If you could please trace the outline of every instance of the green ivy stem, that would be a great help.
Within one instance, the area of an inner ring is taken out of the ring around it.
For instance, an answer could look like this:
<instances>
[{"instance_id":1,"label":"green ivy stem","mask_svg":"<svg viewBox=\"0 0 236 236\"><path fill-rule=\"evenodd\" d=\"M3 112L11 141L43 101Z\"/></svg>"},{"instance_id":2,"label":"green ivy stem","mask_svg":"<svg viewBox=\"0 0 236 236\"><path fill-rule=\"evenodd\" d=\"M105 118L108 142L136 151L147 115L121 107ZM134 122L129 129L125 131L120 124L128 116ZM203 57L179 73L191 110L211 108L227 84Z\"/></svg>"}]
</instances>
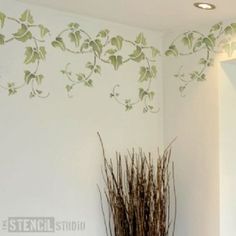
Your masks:
<instances>
[{"instance_id":1,"label":"green ivy stem","mask_svg":"<svg viewBox=\"0 0 236 236\"><path fill-rule=\"evenodd\" d=\"M160 109L159 107L157 110L151 110L149 107L148 98L147 95L144 99L144 104L147 111L153 113L157 113L161 110Z\"/></svg>"},{"instance_id":2,"label":"green ivy stem","mask_svg":"<svg viewBox=\"0 0 236 236\"><path fill-rule=\"evenodd\" d=\"M34 73L35 75L37 72L39 67L40 61L41 60L37 59L36 66ZM33 42L34 40L35 47L37 50L38 52L39 48L38 43L37 44L38 40L34 37L33 38Z\"/></svg>"},{"instance_id":3,"label":"green ivy stem","mask_svg":"<svg viewBox=\"0 0 236 236\"><path fill-rule=\"evenodd\" d=\"M34 78L31 82L31 88L33 92L33 94L34 94L38 97L42 98L46 98L50 95L49 91L46 95L42 95L37 91L39 90L35 89L35 81Z\"/></svg>"},{"instance_id":4,"label":"green ivy stem","mask_svg":"<svg viewBox=\"0 0 236 236\"><path fill-rule=\"evenodd\" d=\"M79 51L81 50L77 51L73 50L69 48L65 47L65 49L66 51L71 53L74 54L83 54L92 53L93 51L92 50L86 51Z\"/></svg>"},{"instance_id":5,"label":"green ivy stem","mask_svg":"<svg viewBox=\"0 0 236 236\"><path fill-rule=\"evenodd\" d=\"M21 25L23 23L18 20L12 17L8 17L7 15L6 19L13 21Z\"/></svg>"},{"instance_id":6,"label":"green ivy stem","mask_svg":"<svg viewBox=\"0 0 236 236\"><path fill-rule=\"evenodd\" d=\"M116 89L120 87L120 85L118 84L114 86L112 92L114 95L115 96L113 96L117 103L118 102L120 105L124 106L128 105L127 104L123 102L119 99L118 100L118 95L116 95L117 93ZM131 106L133 106L139 103L140 103L141 99L139 99L135 102L130 103Z\"/></svg>"},{"instance_id":7,"label":"green ivy stem","mask_svg":"<svg viewBox=\"0 0 236 236\"><path fill-rule=\"evenodd\" d=\"M92 38L87 32L82 29L80 29L80 32L84 33L88 38L89 39L91 40Z\"/></svg>"},{"instance_id":8,"label":"green ivy stem","mask_svg":"<svg viewBox=\"0 0 236 236\"><path fill-rule=\"evenodd\" d=\"M119 85L114 86L113 90L115 101L126 107L126 110L130 110L135 105L141 102L143 102L146 112L154 107L148 105L148 99L143 100L146 95L151 100L154 95L153 91L149 92L151 85L151 81L156 75L156 66L149 64L157 61L146 56L144 50L151 50L152 56L154 59L160 51L152 46L146 46L146 39L142 33L139 34L134 42L123 38L122 36L118 35L110 37L109 30L105 29L100 31L94 39L87 32L80 28L78 24L71 22L67 28L60 32L52 43L52 46L61 50L74 54L92 53L93 51L94 62L87 62L86 68L90 69L90 73L86 75L83 73L75 74L68 70L70 63L66 64L65 70L61 71L66 77L71 84L66 85L66 89L70 97L71 97L70 93L74 87L78 84L84 83L85 86L92 86L92 82L91 76L95 73L100 73L101 67L97 65L97 60L105 64L109 64L113 66L116 71L122 65L126 64L131 61L138 63L146 59L146 66L140 66L139 77L140 77L139 82L147 81L147 85L146 89L142 88L139 88L139 96L137 100L132 102L131 99L125 99L124 102L119 98L115 92ZM130 45L134 48L130 55L125 58L123 58L121 51L125 43ZM71 42L77 49L73 49L66 45L65 37L69 37ZM114 97L112 93L110 97ZM84 35L87 38L83 38Z\"/></svg>"},{"instance_id":9,"label":"green ivy stem","mask_svg":"<svg viewBox=\"0 0 236 236\"><path fill-rule=\"evenodd\" d=\"M118 98L117 92L116 90L121 86L118 84L116 85L115 85L112 91L112 97L114 97L115 101L119 103L121 105L125 107L129 106L133 107L143 101L141 100L139 97L137 101L133 102L130 101L129 103L122 102L122 100ZM143 100L144 105L144 109L146 109L146 113L148 111L152 113L156 113L161 109L155 110L151 110L149 107L149 105L148 96L146 95ZM151 91L150 90L151 85L152 81L152 78L149 78L148 80L148 84L145 90L147 92ZM145 57L146 63L147 61L147 65L149 69L150 71L151 69L151 67L150 62L148 57Z\"/></svg>"},{"instance_id":10,"label":"green ivy stem","mask_svg":"<svg viewBox=\"0 0 236 236\"><path fill-rule=\"evenodd\" d=\"M7 40L5 40L5 43L8 43L14 40L14 37L12 37Z\"/></svg>"},{"instance_id":11,"label":"green ivy stem","mask_svg":"<svg viewBox=\"0 0 236 236\"><path fill-rule=\"evenodd\" d=\"M152 81L152 78L149 78L148 83L148 85L146 91L148 92L150 89ZM151 69L150 63L148 58L147 57L145 58L149 69L150 71Z\"/></svg>"},{"instance_id":12,"label":"green ivy stem","mask_svg":"<svg viewBox=\"0 0 236 236\"><path fill-rule=\"evenodd\" d=\"M72 84L70 85L72 89L75 85L80 84L85 81L88 81L93 74L94 73L94 69L90 70L90 73L85 77L83 81L78 81L80 80L75 81L70 75L70 71L69 73L68 68L70 64L69 62L66 66L65 70L65 74L68 80L72 82ZM97 58L94 52L93 65L93 67L95 67L97 63ZM68 96L71 97L72 97L69 93L68 91Z\"/></svg>"}]
</instances>

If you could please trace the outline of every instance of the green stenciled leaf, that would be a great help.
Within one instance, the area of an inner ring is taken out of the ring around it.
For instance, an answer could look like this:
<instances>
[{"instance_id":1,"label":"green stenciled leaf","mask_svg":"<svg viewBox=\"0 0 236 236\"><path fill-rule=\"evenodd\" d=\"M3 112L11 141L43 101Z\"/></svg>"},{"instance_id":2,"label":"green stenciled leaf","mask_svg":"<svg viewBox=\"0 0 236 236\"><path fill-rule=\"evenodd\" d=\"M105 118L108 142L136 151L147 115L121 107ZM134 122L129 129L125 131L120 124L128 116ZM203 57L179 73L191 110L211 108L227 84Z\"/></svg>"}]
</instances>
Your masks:
<instances>
[{"instance_id":1,"label":"green stenciled leaf","mask_svg":"<svg viewBox=\"0 0 236 236\"><path fill-rule=\"evenodd\" d=\"M165 53L166 56L178 56L178 51L175 45L173 43Z\"/></svg>"},{"instance_id":2,"label":"green stenciled leaf","mask_svg":"<svg viewBox=\"0 0 236 236\"><path fill-rule=\"evenodd\" d=\"M232 23L224 29L225 34L227 35L231 35L231 36L235 34L236 32L236 23Z\"/></svg>"},{"instance_id":3,"label":"green stenciled leaf","mask_svg":"<svg viewBox=\"0 0 236 236\"><path fill-rule=\"evenodd\" d=\"M152 55L153 59L154 58L158 55L160 55L160 51L156 48L155 47L151 47Z\"/></svg>"},{"instance_id":4,"label":"green stenciled leaf","mask_svg":"<svg viewBox=\"0 0 236 236\"><path fill-rule=\"evenodd\" d=\"M79 24L77 23L70 23L68 26L69 28L73 30L77 30L79 28Z\"/></svg>"},{"instance_id":5,"label":"green stenciled leaf","mask_svg":"<svg viewBox=\"0 0 236 236\"><path fill-rule=\"evenodd\" d=\"M80 50L82 53L84 49L88 49L89 47L89 39L88 39L84 40L84 41L81 46L80 49Z\"/></svg>"},{"instance_id":6,"label":"green stenciled leaf","mask_svg":"<svg viewBox=\"0 0 236 236\"><path fill-rule=\"evenodd\" d=\"M186 33L184 37L182 39L183 44L189 48L190 50L192 48L194 37L192 32L190 33Z\"/></svg>"},{"instance_id":7,"label":"green stenciled leaf","mask_svg":"<svg viewBox=\"0 0 236 236\"><path fill-rule=\"evenodd\" d=\"M95 41L90 41L89 45L91 46L96 56L100 57L101 53L102 53L102 49L103 47L101 41L98 39L93 40Z\"/></svg>"},{"instance_id":8,"label":"green stenciled leaf","mask_svg":"<svg viewBox=\"0 0 236 236\"><path fill-rule=\"evenodd\" d=\"M146 40L146 38L145 38L143 33L139 33L139 34L136 38L135 43L140 44L144 46L146 46L147 45Z\"/></svg>"},{"instance_id":9,"label":"green stenciled leaf","mask_svg":"<svg viewBox=\"0 0 236 236\"><path fill-rule=\"evenodd\" d=\"M87 68L91 70L95 69L94 68L94 66L91 62L87 62L86 67Z\"/></svg>"},{"instance_id":10,"label":"green stenciled leaf","mask_svg":"<svg viewBox=\"0 0 236 236\"><path fill-rule=\"evenodd\" d=\"M190 73L190 78L193 80L197 79L198 75L199 77L199 72L197 71L193 71L195 72Z\"/></svg>"},{"instance_id":11,"label":"green stenciled leaf","mask_svg":"<svg viewBox=\"0 0 236 236\"><path fill-rule=\"evenodd\" d=\"M231 57L236 49L236 42L234 41L229 43L228 43L224 45L223 46L223 50L227 53L229 57Z\"/></svg>"},{"instance_id":12,"label":"green stenciled leaf","mask_svg":"<svg viewBox=\"0 0 236 236\"><path fill-rule=\"evenodd\" d=\"M139 97L141 101L145 98L144 97L148 95L148 92L142 88L139 88Z\"/></svg>"},{"instance_id":13,"label":"green stenciled leaf","mask_svg":"<svg viewBox=\"0 0 236 236\"><path fill-rule=\"evenodd\" d=\"M139 75L140 73L139 81L142 82L148 80L148 78L147 71L148 71L146 67L142 66L143 67L140 67Z\"/></svg>"},{"instance_id":14,"label":"green stenciled leaf","mask_svg":"<svg viewBox=\"0 0 236 236\"><path fill-rule=\"evenodd\" d=\"M106 29L101 31L97 34L97 38L98 37L104 38L108 36L109 32L109 31L110 30Z\"/></svg>"},{"instance_id":15,"label":"green stenciled leaf","mask_svg":"<svg viewBox=\"0 0 236 236\"><path fill-rule=\"evenodd\" d=\"M12 35L14 36L16 40L18 40L22 42L26 42L27 40L32 39L32 35L30 31L29 31L27 26L25 24L21 24L21 28L15 33Z\"/></svg>"},{"instance_id":16,"label":"green stenciled leaf","mask_svg":"<svg viewBox=\"0 0 236 236\"><path fill-rule=\"evenodd\" d=\"M69 33L69 37L71 41L71 42L75 44L75 47L79 47L80 41L82 37L81 36L80 31L77 31Z\"/></svg>"},{"instance_id":17,"label":"green stenciled leaf","mask_svg":"<svg viewBox=\"0 0 236 236\"><path fill-rule=\"evenodd\" d=\"M129 57L133 60L137 62L140 62L145 59L145 56L143 52L141 47L137 46L135 50L134 50L132 54L129 55Z\"/></svg>"},{"instance_id":18,"label":"green stenciled leaf","mask_svg":"<svg viewBox=\"0 0 236 236\"><path fill-rule=\"evenodd\" d=\"M52 46L56 48L59 48L63 51L65 51L66 48L62 38L61 37L57 37L55 41L52 42Z\"/></svg>"},{"instance_id":19,"label":"green stenciled leaf","mask_svg":"<svg viewBox=\"0 0 236 236\"><path fill-rule=\"evenodd\" d=\"M5 22L6 16L4 13L0 12L0 25L2 29L3 27Z\"/></svg>"},{"instance_id":20,"label":"green stenciled leaf","mask_svg":"<svg viewBox=\"0 0 236 236\"><path fill-rule=\"evenodd\" d=\"M43 39L46 35L47 34L50 32L48 28L44 27L43 25L39 25L40 33L40 35Z\"/></svg>"},{"instance_id":21,"label":"green stenciled leaf","mask_svg":"<svg viewBox=\"0 0 236 236\"><path fill-rule=\"evenodd\" d=\"M66 87L65 87L68 93L69 92L73 89L73 86L70 85L66 85Z\"/></svg>"},{"instance_id":22,"label":"green stenciled leaf","mask_svg":"<svg viewBox=\"0 0 236 236\"><path fill-rule=\"evenodd\" d=\"M122 48L123 44L123 38L122 37L118 35L118 36L112 38L111 40L111 44L114 46L119 50Z\"/></svg>"},{"instance_id":23,"label":"green stenciled leaf","mask_svg":"<svg viewBox=\"0 0 236 236\"><path fill-rule=\"evenodd\" d=\"M220 22L216 24L211 27L210 32L215 32L221 29L222 25L222 22Z\"/></svg>"},{"instance_id":24,"label":"green stenciled leaf","mask_svg":"<svg viewBox=\"0 0 236 236\"><path fill-rule=\"evenodd\" d=\"M197 81L202 81L206 80L206 75L204 74L202 74L197 77Z\"/></svg>"},{"instance_id":25,"label":"green stenciled leaf","mask_svg":"<svg viewBox=\"0 0 236 236\"><path fill-rule=\"evenodd\" d=\"M207 60L204 58L200 58L199 63L199 64L204 65L208 64L207 63Z\"/></svg>"},{"instance_id":26,"label":"green stenciled leaf","mask_svg":"<svg viewBox=\"0 0 236 236\"><path fill-rule=\"evenodd\" d=\"M140 74L139 78L139 82L141 82L148 81L151 77L152 79L153 75L149 68L147 67L142 66L141 68L140 66L139 76ZM154 72L155 74L156 72L156 68L153 68Z\"/></svg>"},{"instance_id":27,"label":"green stenciled leaf","mask_svg":"<svg viewBox=\"0 0 236 236\"><path fill-rule=\"evenodd\" d=\"M8 93L9 97L11 95L13 95L17 93L17 90L14 83L8 83Z\"/></svg>"},{"instance_id":28,"label":"green stenciled leaf","mask_svg":"<svg viewBox=\"0 0 236 236\"><path fill-rule=\"evenodd\" d=\"M115 70L119 70L118 69L121 64L122 66L123 60L122 56L117 56L113 55L109 57L110 61L113 66Z\"/></svg>"},{"instance_id":29,"label":"green stenciled leaf","mask_svg":"<svg viewBox=\"0 0 236 236\"><path fill-rule=\"evenodd\" d=\"M126 111L130 111L133 107L131 103L130 99L126 99L125 102L126 103L125 107Z\"/></svg>"},{"instance_id":30,"label":"green stenciled leaf","mask_svg":"<svg viewBox=\"0 0 236 236\"><path fill-rule=\"evenodd\" d=\"M44 77L42 74L38 74L40 75L36 75L35 78L36 83L39 85L41 84ZM39 94L40 94L40 93L39 92Z\"/></svg>"},{"instance_id":31,"label":"green stenciled leaf","mask_svg":"<svg viewBox=\"0 0 236 236\"><path fill-rule=\"evenodd\" d=\"M0 35L0 45L3 45L5 42L5 36L1 34Z\"/></svg>"},{"instance_id":32,"label":"green stenciled leaf","mask_svg":"<svg viewBox=\"0 0 236 236\"><path fill-rule=\"evenodd\" d=\"M25 54L25 58L24 63L26 64L35 63L35 61L39 59L39 55L37 49L35 48L30 47L26 47Z\"/></svg>"},{"instance_id":33,"label":"green stenciled leaf","mask_svg":"<svg viewBox=\"0 0 236 236\"><path fill-rule=\"evenodd\" d=\"M101 74L101 67L98 65L97 64L94 70L94 73Z\"/></svg>"},{"instance_id":34,"label":"green stenciled leaf","mask_svg":"<svg viewBox=\"0 0 236 236\"><path fill-rule=\"evenodd\" d=\"M89 80L84 81L84 85L88 87L93 87L93 82L90 78Z\"/></svg>"},{"instance_id":35,"label":"green stenciled leaf","mask_svg":"<svg viewBox=\"0 0 236 236\"><path fill-rule=\"evenodd\" d=\"M26 72L25 70L25 75L24 79L26 83L27 84L28 84L35 78L35 74L34 74L27 70Z\"/></svg>"},{"instance_id":36,"label":"green stenciled leaf","mask_svg":"<svg viewBox=\"0 0 236 236\"><path fill-rule=\"evenodd\" d=\"M203 43L203 38L201 37L199 38L198 38L193 46L193 52L195 52L200 49Z\"/></svg>"},{"instance_id":37,"label":"green stenciled leaf","mask_svg":"<svg viewBox=\"0 0 236 236\"><path fill-rule=\"evenodd\" d=\"M45 47L41 46L40 46L38 50L38 53L39 59L44 60L45 60L46 56L46 52Z\"/></svg>"},{"instance_id":38,"label":"green stenciled leaf","mask_svg":"<svg viewBox=\"0 0 236 236\"><path fill-rule=\"evenodd\" d=\"M108 49L105 53L105 55L108 54L113 55L114 54L119 50L115 49Z\"/></svg>"},{"instance_id":39,"label":"green stenciled leaf","mask_svg":"<svg viewBox=\"0 0 236 236\"><path fill-rule=\"evenodd\" d=\"M34 22L33 18L30 11L29 10L25 10L22 14L20 18L21 21L24 22L31 24L35 23Z\"/></svg>"},{"instance_id":40,"label":"green stenciled leaf","mask_svg":"<svg viewBox=\"0 0 236 236\"><path fill-rule=\"evenodd\" d=\"M208 35L207 37L203 38L203 42L209 50L213 50L215 46L215 43L216 39L214 35L212 34Z\"/></svg>"},{"instance_id":41,"label":"green stenciled leaf","mask_svg":"<svg viewBox=\"0 0 236 236\"><path fill-rule=\"evenodd\" d=\"M148 96L150 100L154 100L153 99L155 95L155 92L153 91L152 91L148 93ZM151 107L150 109L152 109Z\"/></svg>"},{"instance_id":42,"label":"green stenciled leaf","mask_svg":"<svg viewBox=\"0 0 236 236\"><path fill-rule=\"evenodd\" d=\"M157 69L156 66L152 65L154 66L151 66L151 73L153 78L156 77L157 73Z\"/></svg>"},{"instance_id":43,"label":"green stenciled leaf","mask_svg":"<svg viewBox=\"0 0 236 236\"><path fill-rule=\"evenodd\" d=\"M77 76L77 80L80 81L86 80L84 79L86 78L85 74L81 73L76 75Z\"/></svg>"}]
</instances>

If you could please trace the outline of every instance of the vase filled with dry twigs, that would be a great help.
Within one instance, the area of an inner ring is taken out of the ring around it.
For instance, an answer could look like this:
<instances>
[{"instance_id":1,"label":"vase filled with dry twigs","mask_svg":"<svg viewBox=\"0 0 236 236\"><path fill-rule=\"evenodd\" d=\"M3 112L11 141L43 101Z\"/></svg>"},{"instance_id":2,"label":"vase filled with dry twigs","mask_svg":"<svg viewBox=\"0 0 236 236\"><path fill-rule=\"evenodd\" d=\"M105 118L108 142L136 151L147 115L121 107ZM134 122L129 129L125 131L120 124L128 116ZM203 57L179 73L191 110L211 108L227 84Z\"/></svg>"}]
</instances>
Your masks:
<instances>
[{"instance_id":1,"label":"vase filled with dry twigs","mask_svg":"<svg viewBox=\"0 0 236 236\"><path fill-rule=\"evenodd\" d=\"M103 158L104 162L103 169L103 175L105 183L104 194L99 187L102 209L106 231L106 236L174 236L177 204L176 203L176 197L174 171L174 165L171 159L171 145L168 146L162 154L158 153L156 157L152 156L151 153L146 154L141 150L137 151L133 150L123 156L117 152L115 162L106 157L104 147L100 136L98 133L103 149ZM109 213L105 213L103 199L107 202Z\"/></svg>"}]
</instances>

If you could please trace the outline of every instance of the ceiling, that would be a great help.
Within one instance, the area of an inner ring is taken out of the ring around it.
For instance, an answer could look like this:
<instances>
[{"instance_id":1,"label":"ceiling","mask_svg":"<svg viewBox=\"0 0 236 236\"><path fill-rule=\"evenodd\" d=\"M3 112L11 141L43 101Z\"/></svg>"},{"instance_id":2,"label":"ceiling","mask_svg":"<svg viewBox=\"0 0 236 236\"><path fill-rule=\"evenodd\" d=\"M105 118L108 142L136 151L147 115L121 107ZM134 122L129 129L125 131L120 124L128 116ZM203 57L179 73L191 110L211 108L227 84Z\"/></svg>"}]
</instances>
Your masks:
<instances>
[{"instance_id":1,"label":"ceiling","mask_svg":"<svg viewBox=\"0 0 236 236\"><path fill-rule=\"evenodd\" d=\"M201 10L196 8L193 6L194 0L20 0L18 1L45 6L56 9L102 19L124 24L156 30L168 30L176 28L183 28L190 27L194 25L201 25L214 23L223 20L236 18L236 0L209 0L208 2L216 5L216 10L212 11Z\"/></svg>"}]
</instances>

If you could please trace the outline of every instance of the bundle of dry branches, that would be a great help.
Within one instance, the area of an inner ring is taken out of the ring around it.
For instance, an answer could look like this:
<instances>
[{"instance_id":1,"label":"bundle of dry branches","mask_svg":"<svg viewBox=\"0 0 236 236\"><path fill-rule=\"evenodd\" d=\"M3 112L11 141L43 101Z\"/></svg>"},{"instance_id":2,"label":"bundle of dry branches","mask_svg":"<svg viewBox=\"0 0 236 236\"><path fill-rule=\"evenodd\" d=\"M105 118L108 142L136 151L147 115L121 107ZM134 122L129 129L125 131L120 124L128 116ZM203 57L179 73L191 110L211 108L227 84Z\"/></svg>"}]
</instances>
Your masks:
<instances>
[{"instance_id":1,"label":"bundle of dry branches","mask_svg":"<svg viewBox=\"0 0 236 236\"><path fill-rule=\"evenodd\" d=\"M120 153L116 153L116 161L114 163L106 158L102 141L100 138L103 149L104 165L104 178L106 187L104 192L109 206L109 214L108 219L105 215L104 209L102 204L103 215L105 222L107 236L163 236L174 235L175 228L176 208L175 180L174 177L174 165L170 166L171 149L170 146L166 149L162 155L159 154L155 160L150 153L147 155L140 150L136 152L133 150L123 157L122 157ZM171 202L174 202L174 208L171 207ZM174 194L174 198L171 198L172 191Z\"/></svg>"}]
</instances>

